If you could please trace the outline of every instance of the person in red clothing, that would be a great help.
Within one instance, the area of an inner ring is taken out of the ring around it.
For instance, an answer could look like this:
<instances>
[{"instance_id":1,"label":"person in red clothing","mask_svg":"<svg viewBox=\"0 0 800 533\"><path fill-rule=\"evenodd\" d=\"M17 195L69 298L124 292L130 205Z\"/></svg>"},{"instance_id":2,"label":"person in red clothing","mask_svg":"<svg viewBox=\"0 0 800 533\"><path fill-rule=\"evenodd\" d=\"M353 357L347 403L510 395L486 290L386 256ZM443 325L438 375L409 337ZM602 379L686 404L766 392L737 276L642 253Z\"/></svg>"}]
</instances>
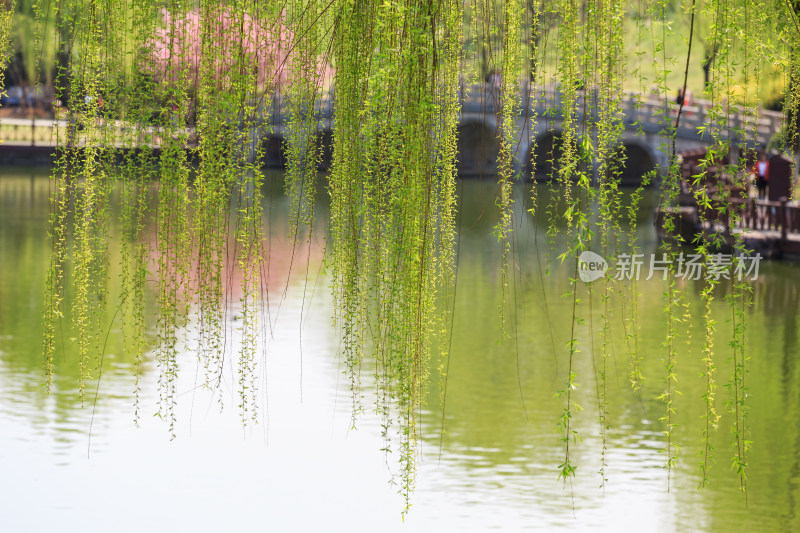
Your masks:
<instances>
[{"instance_id":1,"label":"person in red clothing","mask_svg":"<svg viewBox=\"0 0 800 533\"><path fill-rule=\"evenodd\" d=\"M764 199L766 196L766 190L768 183L768 178L769 164L766 152L760 152L759 157L754 166L752 172L756 177L756 185L759 199Z\"/></svg>"}]
</instances>

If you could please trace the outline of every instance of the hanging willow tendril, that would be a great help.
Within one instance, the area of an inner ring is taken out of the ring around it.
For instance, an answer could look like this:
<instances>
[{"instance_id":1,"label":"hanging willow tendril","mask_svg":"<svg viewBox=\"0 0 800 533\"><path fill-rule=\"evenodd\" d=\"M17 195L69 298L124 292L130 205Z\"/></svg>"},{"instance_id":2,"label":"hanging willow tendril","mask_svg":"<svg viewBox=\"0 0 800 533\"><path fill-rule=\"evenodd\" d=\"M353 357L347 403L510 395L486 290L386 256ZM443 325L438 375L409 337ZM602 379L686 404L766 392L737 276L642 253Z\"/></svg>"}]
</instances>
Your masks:
<instances>
[{"instance_id":1,"label":"hanging willow tendril","mask_svg":"<svg viewBox=\"0 0 800 533\"><path fill-rule=\"evenodd\" d=\"M4 7L0 10L0 64L4 65L9 57L11 52L11 33L15 9L15 1L4 2ZM5 95L5 82L4 78L5 72L0 72L0 95Z\"/></svg>"},{"instance_id":2,"label":"hanging willow tendril","mask_svg":"<svg viewBox=\"0 0 800 533\"><path fill-rule=\"evenodd\" d=\"M389 2L370 10L362 3L341 3L333 51L337 66L334 165L330 178L332 261L339 322L344 336L344 354L350 373L356 411L360 408L359 367L367 342L372 346L378 362L377 377L385 392L377 409L385 415L385 428L391 428L394 417L399 421L401 490L408 501L414 482L418 413L424 396L431 336L441 328L435 310L436 296L452 267L455 132L457 110L460 19L456 2L398 4Z\"/></svg>"}]
</instances>

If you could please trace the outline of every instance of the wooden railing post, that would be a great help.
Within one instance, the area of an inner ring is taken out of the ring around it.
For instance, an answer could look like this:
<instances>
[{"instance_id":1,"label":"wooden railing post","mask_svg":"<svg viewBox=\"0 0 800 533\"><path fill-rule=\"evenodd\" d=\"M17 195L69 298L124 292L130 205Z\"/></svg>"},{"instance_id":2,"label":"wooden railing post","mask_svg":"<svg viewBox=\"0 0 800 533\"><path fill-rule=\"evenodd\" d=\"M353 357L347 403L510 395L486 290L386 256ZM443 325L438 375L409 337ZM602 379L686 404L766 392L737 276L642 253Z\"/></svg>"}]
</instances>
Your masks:
<instances>
[{"instance_id":1,"label":"wooden railing post","mask_svg":"<svg viewBox=\"0 0 800 533\"><path fill-rule=\"evenodd\" d=\"M752 229L756 230L761 229L759 226L760 223L759 218L758 201L755 197L752 200Z\"/></svg>"},{"instance_id":2,"label":"wooden railing post","mask_svg":"<svg viewBox=\"0 0 800 533\"><path fill-rule=\"evenodd\" d=\"M788 220L788 211L787 207L788 199L787 197L780 197L781 214L781 222L782 226L781 231L781 238L783 241L787 240Z\"/></svg>"},{"instance_id":3,"label":"wooden railing post","mask_svg":"<svg viewBox=\"0 0 800 533\"><path fill-rule=\"evenodd\" d=\"M731 209L734 208L730 205L728 205L722 214L725 231L725 236L730 238L731 234Z\"/></svg>"}]
</instances>

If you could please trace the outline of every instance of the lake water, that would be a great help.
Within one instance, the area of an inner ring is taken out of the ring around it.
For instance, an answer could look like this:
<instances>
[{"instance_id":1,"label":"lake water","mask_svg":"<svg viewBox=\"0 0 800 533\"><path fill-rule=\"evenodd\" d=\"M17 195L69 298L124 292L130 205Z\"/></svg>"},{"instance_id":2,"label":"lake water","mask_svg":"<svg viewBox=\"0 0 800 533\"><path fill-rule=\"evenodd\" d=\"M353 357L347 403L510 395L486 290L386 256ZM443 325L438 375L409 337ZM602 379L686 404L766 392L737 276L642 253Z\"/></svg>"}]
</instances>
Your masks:
<instances>
[{"instance_id":1,"label":"lake water","mask_svg":"<svg viewBox=\"0 0 800 533\"><path fill-rule=\"evenodd\" d=\"M520 203L515 215L513 321L510 338L501 342L497 270L501 251L493 236L495 185L461 181L458 277L444 424L438 382L434 375L422 420L421 460L411 510L402 518L403 498L390 482L397 463L381 451L380 419L367 411L351 429L350 392L331 319L333 310L317 241L301 261L292 262L285 227L286 200L278 191L268 194L275 277L284 281L267 291L273 311L268 345L261 364L259 424L242 429L231 382L222 387L228 408L220 413L215 400L199 386L196 357L189 349L181 354L176 439L157 416L157 367L148 353L143 370L140 428L133 423L134 366L130 359L110 349L99 385L92 384L89 403L80 406L74 360L58 359L53 392L45 393L41 349L43 286L48 266L48 177L43 170L0 167L0 530L19 532L62 531L525 531L800 531L800 352L798 348L800 268L791 263L762 262L748 317L750 440L747 507L733 471L728 400L730 310L721 295L715 303L719 428L712 437L716 450L708 487L699 491L703 405L702 324L684 324L676 368L681 395L675 399L676 442L681 446L668 490L663 436L664 318L663 281L640 281L638 338L646 381L639 395L628 386L629 352L617 326L610 347L608 382L609 424L604 488L600 488L601 445L596 386L601 308L599 291L584 295L575 369L579 386L574 396L585 409L575 415L574 425L582 439L571 451L578 475L567 486L557 477L564 450L556 427L565 402L555 394L565 383L572 302L567 297L569 271L554 259L561 244L546 241L546 216L526 213L529 186L514 189ZM640 244L648 254L657 245L651 222L654 198L648 196L639 231ZM695 317L701 312L700 283L683 284ZM109 317L111 337L119 330ZM624 312L614 306L615 321Z\"/></svg>"}]
</instances>

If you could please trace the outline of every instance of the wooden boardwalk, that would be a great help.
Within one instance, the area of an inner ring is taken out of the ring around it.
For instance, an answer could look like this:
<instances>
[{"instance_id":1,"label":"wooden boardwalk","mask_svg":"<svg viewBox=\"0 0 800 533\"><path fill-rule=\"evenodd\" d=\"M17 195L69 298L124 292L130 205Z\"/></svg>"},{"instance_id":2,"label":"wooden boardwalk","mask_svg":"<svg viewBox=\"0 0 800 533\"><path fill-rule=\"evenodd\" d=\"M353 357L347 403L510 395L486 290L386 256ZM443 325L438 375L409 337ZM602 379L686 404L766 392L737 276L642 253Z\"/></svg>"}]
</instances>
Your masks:
<instances>
[{"instance_id":1,"label":"wooden boardwalk","mask_svg":"<svg viewBox=\"0 0 800 533\"><path fill-rule=\"evenodd\" d=\"M719 201L712 201L711 207L683 206L669 209L657 214L656 223L660 238L669 238L662 227L666 215L675 217L679 233L686 242L696 242L701 234L706 240L722 237L726 251L731 251L739 237L747 249L768 258L778 258L791 257L800 259L800 204L784 198L778 201L758 200L754 198L732 198L726 205Z\"/></svg>"}]
</instances>

